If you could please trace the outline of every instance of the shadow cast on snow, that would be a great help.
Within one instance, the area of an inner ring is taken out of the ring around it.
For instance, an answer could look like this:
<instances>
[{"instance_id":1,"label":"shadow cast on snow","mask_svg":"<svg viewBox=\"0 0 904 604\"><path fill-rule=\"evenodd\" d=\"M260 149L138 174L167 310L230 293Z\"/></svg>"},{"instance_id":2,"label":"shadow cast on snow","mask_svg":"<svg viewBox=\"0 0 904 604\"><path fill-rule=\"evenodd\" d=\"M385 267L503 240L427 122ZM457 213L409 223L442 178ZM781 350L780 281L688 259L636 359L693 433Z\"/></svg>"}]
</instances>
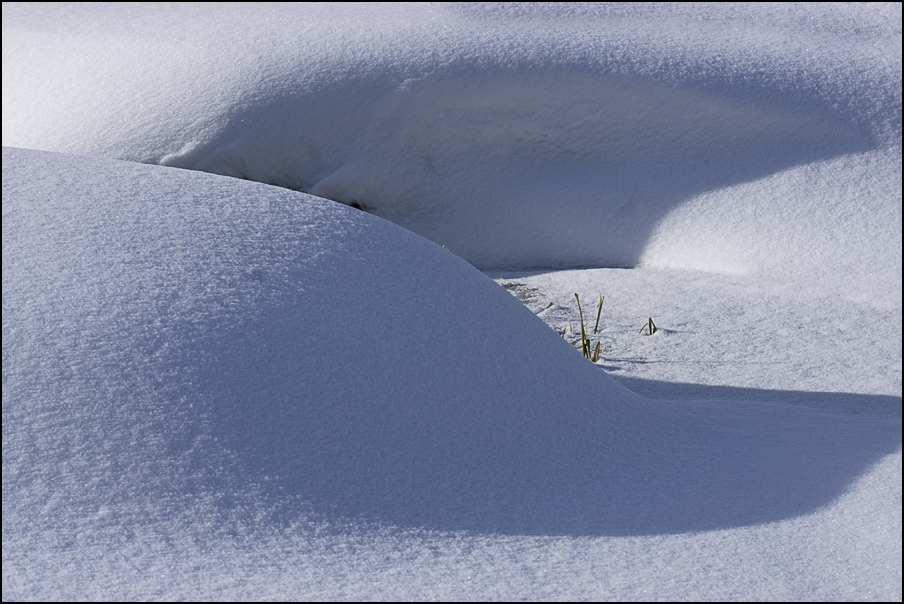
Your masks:
<instances>
[{"instance_id":1,"label":"shadow cast on snow","mask_svg":"<svg viewBox=\"0 0 904 604\"><path fill-rule=\"evenodd\" d=\"M453 395L424 395L423 408L412 409L405 392L400 392L399 404L380 402L380 408L366 408L370 397L341 389L329 402L305 400L304 393L268 392L255 401L227 401L219 416L219 436L244 460L244 484L260 484L274 523L286 526L313 510L331 519L348 518L406 528L471 531L518 535L628 536L688 533L770 523L805 515L832 503L881 458L898 450L901 442L900 397L851 394L765 391L631 381L627 383L650 396L670 396L671 401L631 398L622 407L605 400L586 405L561 399L541 409L509 410L531 416L525 423L499 412L495 401L480 401L466 414Z\"/></svg>"},{"instance_id":2,"label":"shadow cast on snow","mask_svg":"<svg viewBox=\"0 0 904 604\"><path fill-rule=\"evenodd\" d=\"M290 172L274 172L272 160L235 142L232 125L201 151L168 159L169 165L246 178L309 193L374 213L443 245L477 267L595 266L628 267L636 265L658 223L678 206L706 192L760 179L793 167L874 148L878 144L866 129L851 123L851 117L815 98L801 98L763 82L745 87L736 82L676 85L638 76L549 67L520 71L469 66L447 69L400 88L393 73L371 81L352 79L326 84L304 97L305 124L334 122L335 98L354 104L355 140L336 162L326 163L319 158L329 155L316 135L282 127L286 123L298 123L299 98L291 94L237 112L224 120L241 124L258 146L288 149L295 158Z\"/></svg>"},{"instance_id":3,"label":"shadow cast on snow","mask_svg":"<svg viewBox=\"0 0 904 604\"><path fill-rule=\"evenodd\" d=\"M732 402L757 402L808 407L833 413L870 416L902 420L902 398L889 395L878 395L826 392L791 391L667 382L612 375L614 379L636 393L649 398L674 401L719 401L728 404Z\"/></svg>"}]
</instances>

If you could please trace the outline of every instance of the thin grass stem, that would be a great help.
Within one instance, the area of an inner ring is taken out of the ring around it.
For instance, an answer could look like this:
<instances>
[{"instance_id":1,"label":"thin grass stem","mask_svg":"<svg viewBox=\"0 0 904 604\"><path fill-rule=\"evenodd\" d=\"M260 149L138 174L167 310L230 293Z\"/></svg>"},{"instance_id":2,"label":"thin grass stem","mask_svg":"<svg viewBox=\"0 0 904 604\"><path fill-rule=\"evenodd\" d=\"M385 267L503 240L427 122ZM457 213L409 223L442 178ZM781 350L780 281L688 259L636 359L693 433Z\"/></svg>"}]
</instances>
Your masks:
<instances>
[{"instance_id":1,"label":"thin grass stem","mask_svg":"<svg viewBox=\"0 0 904 604\"><path fill-rule=\"evenodd\" d=\"M597 314L595 326L593 332L595 335L597 332L600 319L601 315L602 306L604 301L604 296L600 295L600 299L597 308Z\"/></svg>"}]
</instances>

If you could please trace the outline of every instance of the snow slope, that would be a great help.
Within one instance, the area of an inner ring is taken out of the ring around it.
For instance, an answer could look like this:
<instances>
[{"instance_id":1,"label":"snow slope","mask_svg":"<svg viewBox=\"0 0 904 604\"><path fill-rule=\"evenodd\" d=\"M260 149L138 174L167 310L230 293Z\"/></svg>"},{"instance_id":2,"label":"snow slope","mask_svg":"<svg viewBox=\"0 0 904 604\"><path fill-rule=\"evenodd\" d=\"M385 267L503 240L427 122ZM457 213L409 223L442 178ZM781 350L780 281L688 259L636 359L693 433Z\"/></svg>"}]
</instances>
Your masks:
<instances>
[{"instance_id":1,"label":"snow slope","mask_svg":"<svg viewBox=\"0 0 904 604\"><path fill-rule=\"evenodd\" d=\"M262 543L311 547L312 530L346 523L484 534L587 537L665 535L757 526L809 515L849 492L853 482L900 446L900 417L836 415L788 405L697 402L680 405L638 398L596 368L502 289L446 250L377 218L327 201L265 185L159 167L6 148L3 159L4 437L4 597L189 597L182 582L132 594L132 573L85 590L51 580L84 549L105 551L102 559L76 565L87 573L109 573L121 563L182 565L225 540L261 565L292 559L257 551ZM217 581L219 569L195 575L191 582ZM307 596L291 579L284 595Z\"/></svg>"},{"instance_id":2,"label":"snow slope","mask_svg":"<svg viewBox=\"0 0 904 604\"><path fill-rule=\"evenodd\" d=\"M123 5L3 3L3 599L485 599L901 600L901 13L900 4L385 4ZM598 368L551 330L576 325L573 292L607 294ZM650 338L636 334L650 304L662 330ZM533 297L527 309L485 275Z\"/></svg>"},{"instance_id":3,"label":"snow slope","mask_svg":"<svg viewBox=\"0 0 904 604\"><path fill-rule=\"evenodd\" d=\"M674 266L743 272L797 264L801 274L821 273L837 249L833 231L840 213L900 239L900 205L888 201L900 198L901 18L900 5L739 5L535 4L429 5L168 6L4 7L3 145L94 155L201 170L280 185L364 208L427 237L479 267ZM859 264L900 264L900 249L857 240ZM803 258L795 252L802 243L819 252ZM838 160L825 171L813 162ZM695 236L687 239L687 223L695 224ZM838 196L838 180L849 190Z\"/></svg>"}]
</instances>

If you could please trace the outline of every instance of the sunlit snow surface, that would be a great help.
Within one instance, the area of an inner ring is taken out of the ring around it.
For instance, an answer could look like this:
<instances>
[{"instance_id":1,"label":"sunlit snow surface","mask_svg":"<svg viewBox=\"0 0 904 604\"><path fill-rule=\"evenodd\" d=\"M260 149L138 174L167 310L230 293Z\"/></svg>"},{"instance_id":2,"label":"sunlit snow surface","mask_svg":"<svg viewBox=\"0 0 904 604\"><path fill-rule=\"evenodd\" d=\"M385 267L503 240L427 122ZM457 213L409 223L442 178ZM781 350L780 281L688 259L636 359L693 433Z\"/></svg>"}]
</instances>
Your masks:
<instances>
[{"instance_id":1,"label":"sunlit snow surface","mask_svg":"<svg viewBox=\"0 0 904 604\"><path fill-rule=\"evenodd\" d=\"M837 253L835 229L839 218L855 220L855 232L897 229L887 196L901 195L892 173L901 168L880 152L900 148L901 98L900 7L890 5L825 8L777 5L379 5L220 6L4 7L3 145L95 155L201 170L275 184L362 207L431 239L479 267L670 266L736 271L794 265L799 272L821 272L822 260ZM858 265L894 262L898 252L859 241ZM802 244L812 251L805 258L796 253Z\"/></svg>"},{"instance_id":2,"label":"sunlit snow surface","mask_svg":"<svg viewBox=\"0 0 904 604\"><path fill-rule=\"evenodd\" d=\"M3 4L3 599L648 599L901 600L901 5L339 5L21 5ZM570 346L579 330L574 291L588 307L605 294L596 367ZM660 329L652 338L637 333L651 311Z\"/></svg>"}]
</instances>

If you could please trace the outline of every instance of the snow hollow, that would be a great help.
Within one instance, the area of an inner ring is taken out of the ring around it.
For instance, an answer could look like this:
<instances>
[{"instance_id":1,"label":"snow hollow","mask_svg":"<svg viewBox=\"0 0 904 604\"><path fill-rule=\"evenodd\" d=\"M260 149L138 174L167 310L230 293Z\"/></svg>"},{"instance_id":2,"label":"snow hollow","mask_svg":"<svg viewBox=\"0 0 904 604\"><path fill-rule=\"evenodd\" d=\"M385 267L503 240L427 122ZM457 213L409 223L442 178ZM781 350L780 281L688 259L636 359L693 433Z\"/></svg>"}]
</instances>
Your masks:
<instances>
[{"instance_id":1,"label":"snow hollow","mask_svg":"<svg viewBox=\"0 0 904 604\"><path fill-rule=\"evenodd\" d=\"M483 599L900 600L901 572L901 15L900 4L193 4L3 4L3 599ZM578 323L573 293L604 295L600 362L591 364L570 343ZM637 334L650 309L661 329L652 338Z\"/></svg>"}]
</instances>

